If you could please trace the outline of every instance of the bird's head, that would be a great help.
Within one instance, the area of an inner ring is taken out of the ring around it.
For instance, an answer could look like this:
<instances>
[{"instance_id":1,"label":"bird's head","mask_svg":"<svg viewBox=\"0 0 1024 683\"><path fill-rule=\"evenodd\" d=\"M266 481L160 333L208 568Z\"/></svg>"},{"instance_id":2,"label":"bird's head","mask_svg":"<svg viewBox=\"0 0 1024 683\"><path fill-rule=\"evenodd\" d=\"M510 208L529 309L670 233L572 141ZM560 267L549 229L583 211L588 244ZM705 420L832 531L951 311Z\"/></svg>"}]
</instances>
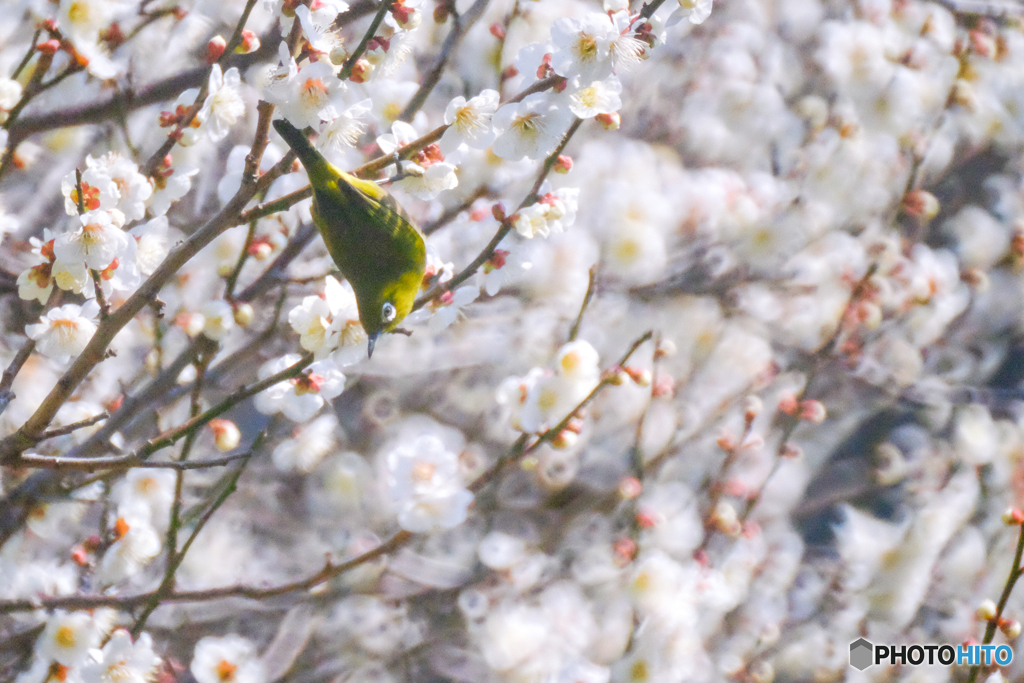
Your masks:
<instances>
[{"instance_id":1,"label":"bird's head","mask_svg":"<svg viewBox=\"0 0 1024 683\"><path fill-rule=\"evenodd\" d=\"M386 284L378 296L372 297L365 301L357 295L361 321L368 338L368 354L371 358L377 340L383 333L393 331L398 325L411 311L422 280L422 274L412 273Z\"/></svg>"}]
</instances>

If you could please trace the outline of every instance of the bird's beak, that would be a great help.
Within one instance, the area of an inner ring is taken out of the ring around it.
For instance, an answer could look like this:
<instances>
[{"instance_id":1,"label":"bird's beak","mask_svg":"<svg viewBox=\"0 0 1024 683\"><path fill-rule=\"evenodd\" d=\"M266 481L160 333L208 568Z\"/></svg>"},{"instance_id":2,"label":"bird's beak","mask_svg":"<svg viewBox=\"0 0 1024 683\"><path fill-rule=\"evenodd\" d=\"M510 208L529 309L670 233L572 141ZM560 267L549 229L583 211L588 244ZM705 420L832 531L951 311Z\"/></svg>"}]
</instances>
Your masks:
<instances>
[{"instance_id":1,"label":"bird's beak","mask_svg":"<svg viewBox=\"0 0 1024 683\"><path fill-rule=\"evenodd\" d=\"M373 353L377 339L378 339L382 333L378 332L368 336L368 358L372 358Z\"/></svg>"}]
</instances>

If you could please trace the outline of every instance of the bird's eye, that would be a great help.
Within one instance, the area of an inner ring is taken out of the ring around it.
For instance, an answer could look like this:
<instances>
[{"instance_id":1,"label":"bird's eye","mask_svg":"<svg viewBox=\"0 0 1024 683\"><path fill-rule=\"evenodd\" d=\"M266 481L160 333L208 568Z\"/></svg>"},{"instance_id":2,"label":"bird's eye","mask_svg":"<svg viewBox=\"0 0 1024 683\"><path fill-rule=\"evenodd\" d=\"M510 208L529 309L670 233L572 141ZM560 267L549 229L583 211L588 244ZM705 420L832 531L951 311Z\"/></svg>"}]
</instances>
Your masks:
<instances>
[{"instance_id":1,"label":"bird's eye","mask_svg":"<svg viewBox=\"0 0 1024 683\"><path fill-rule=\"evenodd\" d=\"M397 313L396 309L392 303L386 302L382 308L382 320L387 323L392 321L396 318Z\"/></svg>"}]
</instances>

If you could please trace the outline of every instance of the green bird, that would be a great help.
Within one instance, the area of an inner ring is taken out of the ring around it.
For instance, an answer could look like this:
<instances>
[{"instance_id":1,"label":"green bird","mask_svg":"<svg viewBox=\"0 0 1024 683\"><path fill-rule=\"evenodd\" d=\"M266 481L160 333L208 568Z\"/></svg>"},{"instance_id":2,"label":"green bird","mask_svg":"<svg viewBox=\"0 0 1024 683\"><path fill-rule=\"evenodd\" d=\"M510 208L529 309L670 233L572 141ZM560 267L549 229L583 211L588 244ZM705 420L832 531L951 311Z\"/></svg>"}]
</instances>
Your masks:
<instances>
[{"instance_id":1,"label":"green bird","mask_svg":"<svg viewBox=\"0 0 1024 683\"><path fill-rule=\"evenodd\" d=\"M298 129L284 119L273 121L275 129L295 152L306 169L313 192L312 216L335 263L353 288L362 325L368 336L368 354L371 358L377 340L383 332L392 332L411 311L424 276L426 257L424 238L405 211L389 193L373 182L360 179L339 169L324 158Z\"/></svg>"}]
</instances>

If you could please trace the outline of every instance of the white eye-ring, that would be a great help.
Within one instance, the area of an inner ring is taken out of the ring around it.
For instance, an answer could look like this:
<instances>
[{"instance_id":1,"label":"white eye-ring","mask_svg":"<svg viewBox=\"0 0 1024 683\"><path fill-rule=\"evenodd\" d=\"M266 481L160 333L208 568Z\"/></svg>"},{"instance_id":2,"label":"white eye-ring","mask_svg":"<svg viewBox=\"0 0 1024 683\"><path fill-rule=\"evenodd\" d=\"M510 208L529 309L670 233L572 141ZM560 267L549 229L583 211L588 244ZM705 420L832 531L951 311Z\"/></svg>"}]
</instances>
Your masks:
<instances>
[{"instance_id":1,"label":"white eye-ring","mask_svg":"<svg viewBox=\"0 0 1024 683\"><path fill-rule=\"evenodd\" d=\"M386 302L382 308L382 320L387 323L392 321L396 318L397 313L396 309L392 303Z\"/></svg>"}]
</instances>

